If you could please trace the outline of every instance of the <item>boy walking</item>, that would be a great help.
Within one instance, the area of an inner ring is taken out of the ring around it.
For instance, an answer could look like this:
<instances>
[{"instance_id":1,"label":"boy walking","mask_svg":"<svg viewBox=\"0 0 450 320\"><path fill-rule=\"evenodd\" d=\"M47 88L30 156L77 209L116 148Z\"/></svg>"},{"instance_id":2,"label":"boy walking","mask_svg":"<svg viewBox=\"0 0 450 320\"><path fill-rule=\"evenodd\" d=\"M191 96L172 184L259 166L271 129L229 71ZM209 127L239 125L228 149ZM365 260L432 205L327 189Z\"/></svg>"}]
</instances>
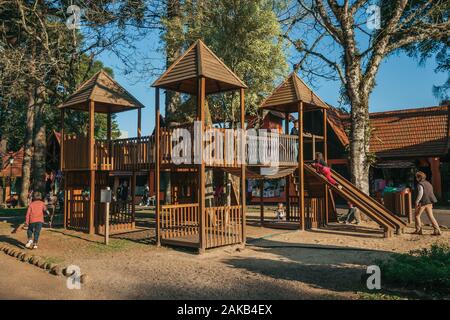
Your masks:
<instances>
[{"instance_id":1,"label":"boy walking","mask_svg":"<svg viewBox=\"0 0 450 320\"><path fill-rule=\"evenodd\" d=\"M47 211L45 203L42 200L42 196L40 192L34 192L33 194L32 201L28 208L25 222L28 227L27 234L28 240L25 246L27 248L38 249L38 242L43 223L44 223L44 213Z\"/></svg>"}]
</instances>

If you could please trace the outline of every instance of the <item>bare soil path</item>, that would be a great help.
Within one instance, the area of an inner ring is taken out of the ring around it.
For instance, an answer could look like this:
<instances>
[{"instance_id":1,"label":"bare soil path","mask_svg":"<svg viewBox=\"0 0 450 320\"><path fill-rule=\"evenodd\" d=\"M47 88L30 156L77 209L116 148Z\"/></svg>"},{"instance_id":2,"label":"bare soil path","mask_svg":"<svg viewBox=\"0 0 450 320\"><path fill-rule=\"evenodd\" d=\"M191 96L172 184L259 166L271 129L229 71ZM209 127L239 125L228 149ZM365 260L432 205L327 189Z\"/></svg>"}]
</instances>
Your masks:
<instances>
[{"instance_id":1,"label":"bare soil path","mask_svg":"<svg viewBox=\"0 0 450 320\"><path fill-rule=\"evenodd\" d=\"M248 245L245 250L219 249L200 256L192 252L173 248L155 247L149 239L152 235L151 229L140 228L134 233L115 237L108 248L101 244L102 238L59 229L43 229L39 250L32 253L57 263L77 265L90 278L81 290L68 290L66 284L66 278L53 276L35 267L0 253L0 299L216 299L358 299L364 288L360 279L367 266L387 258L394 252L403 252L426 247L437 241L450 242L450 232L446 231L443 237L438 238L430 235L418 236L407 234L388 239L365 233L349 233L356 227L350 226L343 229L338 224L336 228L306 232L270 229L253 226L248 227ZM0 241L24 250L25 233L10 234L12 224L0 222Z\"/></svg>"}]
</instances>

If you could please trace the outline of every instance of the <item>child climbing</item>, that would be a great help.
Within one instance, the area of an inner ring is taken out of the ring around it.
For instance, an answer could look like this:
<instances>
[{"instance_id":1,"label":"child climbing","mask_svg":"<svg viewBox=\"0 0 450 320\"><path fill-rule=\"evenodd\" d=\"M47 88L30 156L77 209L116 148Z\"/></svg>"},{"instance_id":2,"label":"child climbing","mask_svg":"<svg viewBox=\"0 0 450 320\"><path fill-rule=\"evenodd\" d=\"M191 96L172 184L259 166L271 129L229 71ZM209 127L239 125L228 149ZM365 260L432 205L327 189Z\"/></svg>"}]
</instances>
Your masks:
<instances>
[{"instance_id":1,"label":"child climbing","mask_svg":"<svg viewBox=\"0 0 450 320\"><path fill-rule=\"evenodd\" d=\"M338 184L336 180L332 177L331 170L328 166L326 162L324 160L323 154L320 152L316 152L314 163L312 165L316 170L319 173L325 176L330 183L331 184L336 187L342 190L342 186Z\"/></svg>"}]
</instances>

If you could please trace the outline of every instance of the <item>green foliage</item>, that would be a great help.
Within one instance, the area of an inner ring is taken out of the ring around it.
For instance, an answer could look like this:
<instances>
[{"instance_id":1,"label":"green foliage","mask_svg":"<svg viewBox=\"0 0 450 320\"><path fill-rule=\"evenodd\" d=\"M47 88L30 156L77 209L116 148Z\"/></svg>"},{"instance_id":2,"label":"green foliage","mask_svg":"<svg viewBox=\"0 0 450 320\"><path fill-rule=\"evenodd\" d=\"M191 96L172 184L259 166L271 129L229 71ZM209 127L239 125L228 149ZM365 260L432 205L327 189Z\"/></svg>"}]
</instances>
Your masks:
<instances>
[{"instance_id":1,"label":"green foliage","mask_svg":"<svg viewBox=\"0 0 450 320\"><path fill-rule=\"evenodd\" d=\"M287 67L284 42L279 36L281 32L281 28L274 10L274 5L278 6L281 1L257 0L253 1L241 0L232 1L224 0L187 0L182 3L181 9L182 15L168 18L163 21L166 31L162 37L169 53L181 47L185 49L197 39L201 39L223 60L225 64L243 80L249 88L246 92L246 108L248 114L255 114L263 98L272 92L276 81L285 76L287 72ZM237 121L239 114L239 107L238 94L232 93L213 96L208 98L211 113L218 117L232 121Z\"/></svg>"},{"instance_id":2,"label":"green foliage","mask_svg":"<svg viewBox=\"0 0 450 320\"><path fill-rule=\"evenodd\" d=\"M383 277L383 281L393 285L399 285L405 288L412 289L417 289L426 291L430 293L443 294L448 294L450 291L450 248L449 244L437 243L432 245L430 249L425 249L412 251L408 254L395 254L391 260L381 262L380 266Z\"/></svg>"}]
</instances>

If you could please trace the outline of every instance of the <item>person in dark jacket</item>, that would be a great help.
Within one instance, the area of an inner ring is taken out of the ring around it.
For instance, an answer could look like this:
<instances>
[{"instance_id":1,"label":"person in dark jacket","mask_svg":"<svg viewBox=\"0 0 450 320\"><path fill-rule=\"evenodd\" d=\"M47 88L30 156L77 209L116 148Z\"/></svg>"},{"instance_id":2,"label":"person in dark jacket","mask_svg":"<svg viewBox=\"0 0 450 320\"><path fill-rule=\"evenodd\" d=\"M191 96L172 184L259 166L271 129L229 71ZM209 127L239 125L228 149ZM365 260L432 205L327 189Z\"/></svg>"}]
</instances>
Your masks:
<instances>
[{"instance_id":1,"label":"person in dark jacket","mask_svg":"<svg viewBox=\"0 0 450 320\"><path fill-rule=\"evenodd\" d=\"M416 231L413 233L421 235L423 234L421 219L421 216L424 211L427 213L428 217L432 224L434 229L433 235L437 235L439 236L442 234L439 225L436 220L433 214L433 204L437 202L437 198L434 194L433 187L426 179L426 174L420 171L416 173L416 179L418 183L418 192L417 197L415 203L416 208L415 213L415 225Z\"/></svg>"}]
</instances>

